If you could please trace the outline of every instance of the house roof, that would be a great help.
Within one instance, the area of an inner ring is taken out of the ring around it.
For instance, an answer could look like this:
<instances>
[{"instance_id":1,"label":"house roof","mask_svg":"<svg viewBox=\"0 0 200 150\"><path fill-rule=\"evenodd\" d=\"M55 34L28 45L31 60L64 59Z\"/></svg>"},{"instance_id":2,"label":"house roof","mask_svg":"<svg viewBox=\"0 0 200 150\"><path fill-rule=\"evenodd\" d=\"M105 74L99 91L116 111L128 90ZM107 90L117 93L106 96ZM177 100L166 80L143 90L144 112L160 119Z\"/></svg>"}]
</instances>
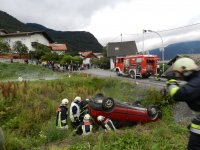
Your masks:
<instances>
[{"instance_id":1,"label":"house roof","mask_svg":"<svg viewBox=\"0 0 200 150\"><path fill-rule=\"evenodd\" d=\"M23 36L27 36L37 34L41 34L50 42L48 43L53 43L54 41L53 40L46 32L42 31L35 31L31 32L22 32L10 33L2 35L0 35L0 37L8 37Z\"/></svg>"},{"instance_id":2,"label":"house roof","mask_svg":"<svg viewBox=\"0 0 200 150\"><path fill-rule=\"evenodd\" d=\"M0 29L0 32L5 32L3 33L8 34L8 32L4 29Z\"/></svg>"},{"instance_id":3,"label":"house roof","mask_svg":"<svg viewBox=\"0 0 200 150\"><path fill-rule=\"evenodd\" d=\"M115 57L129 55L133 55L137 54L138 51L137 48L135 41L127 41L125 42L114 42L108 43L107 48L107 56L110 57Z\"/></svg>"},{"instance_id":4,"label":"house roof","mask_svg":"<svg viewBox=\"0 0 200 150\"><path fill-rule=\"evenodd\" d=\"M86 51L84 52L79 52L79 55L80 53L82 57L87 58L96 57L96 55L91 51Z\"/></svg>"},{"instance_id":5,"label":"house roof","mask_svg":"<svg viewBox=\"0 0 200 150\"><path fill-rule=\"evenodd\" d=\"M178 58L183 57L188 57L194 60L197 65L200 66L200 54L180 54L182 55L177 55L166 64L170 66L169 67L162 75L163 76L170 76L172 71L172 66L173 64Z\"/></svg>"},{"instance_id":6,"label":"house roof","mask_svg":"<svg viewBox=\"0 0 200 150\"><path fill-rule=\"evenodd\" d=\"M66 44L56 44L54 43L49 45L52 50L57 51L66 51L67 49Z\"/></svg>"}]
</instances>

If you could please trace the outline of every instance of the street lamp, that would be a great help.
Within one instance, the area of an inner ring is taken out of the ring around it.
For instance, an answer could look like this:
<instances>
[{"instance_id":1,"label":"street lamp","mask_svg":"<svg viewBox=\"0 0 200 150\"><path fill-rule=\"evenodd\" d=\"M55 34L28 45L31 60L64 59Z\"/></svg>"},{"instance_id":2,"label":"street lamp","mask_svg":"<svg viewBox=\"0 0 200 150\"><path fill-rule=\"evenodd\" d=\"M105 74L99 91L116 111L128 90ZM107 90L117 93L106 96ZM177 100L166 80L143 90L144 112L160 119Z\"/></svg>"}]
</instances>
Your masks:
<instances>
[{"instance_id":1,"label":"street lamp","mask_svg":"<svg viewBox=\"0 0 200 150\"><path fill-rule=\"evenodd\" d=\"M143 30L143 33L148 32L156 33L160 38L162 43L160 44L162 44L160 50L162 53L162 62L163 60L162 68L163 74L164 72L164 49L163 38L162 37L158 32L150 30Z\"/></svg>"}]
</instances>

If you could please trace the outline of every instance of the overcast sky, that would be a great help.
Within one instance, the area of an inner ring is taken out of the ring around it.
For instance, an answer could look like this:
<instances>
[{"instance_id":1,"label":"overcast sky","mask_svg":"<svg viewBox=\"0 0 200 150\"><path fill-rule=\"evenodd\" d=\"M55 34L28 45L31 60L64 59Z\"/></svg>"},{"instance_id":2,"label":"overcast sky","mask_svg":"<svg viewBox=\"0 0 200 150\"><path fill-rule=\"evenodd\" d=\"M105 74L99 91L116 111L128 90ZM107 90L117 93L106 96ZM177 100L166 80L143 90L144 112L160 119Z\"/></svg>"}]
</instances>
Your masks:
<instances>
[{"instance_id":1,"label":"overcast sky","mask_svg":"<svg viewBox=\"0 0 200 150\"><path fill-rule=\"evenodd\" d=\"M161 39L158 34L160 34L162 38L164 47L177 41L200 40L200 15L200 0L0 0L0 10L4 11L16 18L24 23L37 23L55 30L68 31L87 31L93 34L104 47L109 42L113 42L131 40L135 40L139 50L144 50L156 47L160 47L161 43ZM147 29L155 31L158 33L142 33L143 29ZM175 30L168 30L173 29Z\"/></svg>"}]
</instances>

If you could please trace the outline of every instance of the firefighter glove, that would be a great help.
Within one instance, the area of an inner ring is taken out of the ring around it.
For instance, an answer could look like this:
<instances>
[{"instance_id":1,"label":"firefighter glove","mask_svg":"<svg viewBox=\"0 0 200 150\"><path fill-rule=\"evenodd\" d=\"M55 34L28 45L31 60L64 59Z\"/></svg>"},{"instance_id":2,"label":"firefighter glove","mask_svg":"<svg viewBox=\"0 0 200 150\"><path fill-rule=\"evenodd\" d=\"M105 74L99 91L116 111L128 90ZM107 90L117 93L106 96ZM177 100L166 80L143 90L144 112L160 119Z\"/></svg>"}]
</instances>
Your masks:
<instances>
[{"instance_id":1,"label":"firefighter glove","mask_svg":"<svg viewBox=\"0 0 200 150\"><path fill-rule=\"evenodd\" d=\"M74 121L79 121L79 118L76 113L75 115L74 113L73 118L74 116Z\"/></svg>"},{"instance_id":2,"label":"firefighter glove","mask_svg":"<svg viewBox=\"0 0 200 150\"><path fill-rule=\"evenodd\" d=\"M167 81L166 80L167 90L170 96L173 96L178 90L180 88L179 85L175 79L171 79Z\"/></svg>"},{"instance_id":3,"label":"firefighter glove","mask_svg":"<svg viewBox=\"0 0 200 150\"><path fill-rule=\"evenodd\" d=\"M179 85L175 79L171 79L169 80L168 81L167 79L166 84L168 88L170 85L175 85L179 86Z\"/></svg>"}]
</instances>

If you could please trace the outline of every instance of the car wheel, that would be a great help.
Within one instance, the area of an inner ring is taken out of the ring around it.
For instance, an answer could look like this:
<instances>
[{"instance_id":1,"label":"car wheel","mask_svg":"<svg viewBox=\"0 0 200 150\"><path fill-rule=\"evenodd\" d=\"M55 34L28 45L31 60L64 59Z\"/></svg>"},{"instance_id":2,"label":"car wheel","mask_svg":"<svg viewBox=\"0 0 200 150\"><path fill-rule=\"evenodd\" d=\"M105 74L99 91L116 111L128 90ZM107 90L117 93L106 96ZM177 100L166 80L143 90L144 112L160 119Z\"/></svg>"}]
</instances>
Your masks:
<instances>
[{"instance_id":1,"label":"car wheel","mask_svg":"<svg viewBox=\"0 0 200 150\"><path fill-rule=\"evenodd\" d=\"M161 118L162 115L160 110L157 110L159 109L155 106L149 106L147 109L149 117L153 120L155 120Z\"/></svg>"},{"instance_id":2,"label":"car wheel","mask_svg":"<svg viewBox=\"0 0 200 150\"><path fill-rule=\"evenodd\" d=\"M102 106L103 110L112 110L114 108L115 104L113 98L109 97L108 97L104 99L103 98Z\"/></svg>"},{"instance_id":3,"label":"car wheel","mask_svg":"<svg viewBox=\"0 0 200 150\"><path fill-rule=\"evenodd\" d=\"M116 73L116 75L119 76L121 75L119 70L117 68Z\"/></svg>"}]
</instances>

